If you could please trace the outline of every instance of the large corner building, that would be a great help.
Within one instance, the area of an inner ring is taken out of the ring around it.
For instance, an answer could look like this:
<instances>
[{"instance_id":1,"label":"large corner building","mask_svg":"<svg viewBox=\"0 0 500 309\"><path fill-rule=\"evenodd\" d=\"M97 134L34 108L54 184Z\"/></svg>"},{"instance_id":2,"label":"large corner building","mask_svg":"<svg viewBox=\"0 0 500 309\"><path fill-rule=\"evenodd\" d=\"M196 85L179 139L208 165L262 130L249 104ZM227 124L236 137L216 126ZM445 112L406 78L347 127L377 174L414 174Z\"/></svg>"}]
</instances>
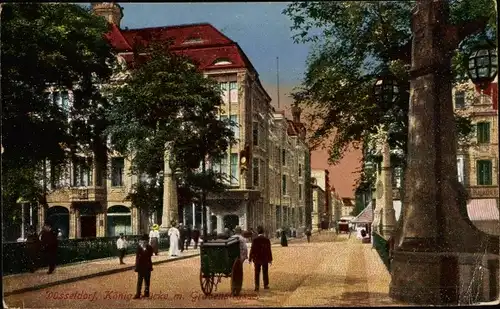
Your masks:
<instances>
[{"instance_id":1,"label":"large corner building","mask_svg":"<svg viewBox=\"0 0 500 309\"><path fill-rule=\"evenodd\" d=\"M171 50L176 53L184 54L194 60L207 77L218 81L223 92L224 107L220 117L226 117L238 124L232 128L238 141L220 162L211 162L210 167L229 175L231 189L221 194L208 196L208 229L221 231L225 228L240 225L244 230L262 225L270 233L283 226L300 227L305 225L310 191L307 187L310 182L310 167L309 150L305 142L305 127L300 121L300 108L294 108L293 120L289 120L280 112L276 112L270 104L271 98L261 84L258 74L250 61L238 44L227 37L208 23L137 29L120 29L120 23L124 11L115 3L92 3L94 13L104 17L111 25L107 38L115 50L119 61L130 65L134 60L133 46L146 44L154 40L162 42L172 41ZM138 234L147 231L152 223L162 224L159 219L136 207L128 198L132 188L139 178L130 174L130 159L115 153L107 158L111 168L102 165L94 154L79 154L79 160L68 163L62 177L47 184L47 203L38 207L38 223L50 218L65 236L71 238L115 236L119 233ZM194 203L190 205L180 205L180 221L194 225L202 225L201 206ZM53 91L52 96L61 104L72 104L72 93L67 91ZM249 158L244 169L239 154L246 149L250 151ZM92 167L85 168L84 160ZM34 213L32 209L25 213Z\"/></svg>"}]
</instances>

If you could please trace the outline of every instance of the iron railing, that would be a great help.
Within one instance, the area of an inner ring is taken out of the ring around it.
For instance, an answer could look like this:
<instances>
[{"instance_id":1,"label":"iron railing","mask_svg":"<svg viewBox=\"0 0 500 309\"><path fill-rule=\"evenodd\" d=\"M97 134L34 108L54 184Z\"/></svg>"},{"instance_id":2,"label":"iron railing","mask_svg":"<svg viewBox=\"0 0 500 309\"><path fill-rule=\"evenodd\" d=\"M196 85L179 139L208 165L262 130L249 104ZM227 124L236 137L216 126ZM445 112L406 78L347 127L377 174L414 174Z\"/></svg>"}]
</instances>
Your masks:
<instances>
[{"instance_id":1,"label":"iron railing","mask_svg":"<svg viewBox=\"0 0 500 309\"><path fill-rule=\"evenodd\" d=\"M69 239L59 240L58 246L57 265L60 265L117 256L118 252L116 247L116 243L118 236L114 237L108 237ZM4 275L17 273L28 272L28 248L26 242L3 243L3 271ZM132 254L136 251L141 235L131 235L126 236L128 243L127 254ZM159 249L169 249L169 239L166 234L161 234L159 241ZM38 267L46 267L46 263L40 253L37 261Z\"/></svg>"},{"instance_id":2,"label":"iron railing","mask_svg":"<svg viewBox=\"0 0 500 309\"><path fill-rule=\"evenodd\" d=\"M390 271L391 258L390 254L390 246L389 241L385 239L379 234L375 232L372 233L373 241L373 246L377 251L381 259L388 270Z\"/></svg>"}]
</instances>

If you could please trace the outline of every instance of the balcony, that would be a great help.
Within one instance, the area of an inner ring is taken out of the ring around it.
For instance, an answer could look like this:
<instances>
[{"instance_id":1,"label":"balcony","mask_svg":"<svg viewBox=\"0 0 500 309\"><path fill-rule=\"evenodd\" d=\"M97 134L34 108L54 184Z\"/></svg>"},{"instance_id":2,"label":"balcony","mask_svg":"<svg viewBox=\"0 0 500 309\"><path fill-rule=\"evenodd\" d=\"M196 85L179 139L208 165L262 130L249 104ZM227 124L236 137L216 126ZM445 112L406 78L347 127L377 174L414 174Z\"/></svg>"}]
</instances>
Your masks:
<instances>
[{"instance_id":1,"label":"balcony","mask_svg":"<svg viewBox=\"0 0 500 309\"><path fill-rule=\"evenodd\" d=\"M82 187L78 188L70 188L70 202L99 201L106 200L106 190L105 188L93 187Z\"/></svg>"},{"instance_id":2,"label":"balcony","mask_svg":"<svg viewBox=\"0 0 500 309\"><path fill-rule=\"evenodd\" d=\"M47 203L60 203L83 202L88 202L101 201L106 200L106 189L103 187L74 187L72 188L62 188L54 190L48 193L47 198Z\"/></svg>"},{"instance_id":3,"label":"balcony","mask_svg":"<svg viewBox=\"0 0 500 309\"><path fill-rule=\"evenodd\" d=\"M467 188L468 193L471 199L474 198L498 198L499 194L499 190L498 186L471 186Z\"/></svg>"}]
</instances>

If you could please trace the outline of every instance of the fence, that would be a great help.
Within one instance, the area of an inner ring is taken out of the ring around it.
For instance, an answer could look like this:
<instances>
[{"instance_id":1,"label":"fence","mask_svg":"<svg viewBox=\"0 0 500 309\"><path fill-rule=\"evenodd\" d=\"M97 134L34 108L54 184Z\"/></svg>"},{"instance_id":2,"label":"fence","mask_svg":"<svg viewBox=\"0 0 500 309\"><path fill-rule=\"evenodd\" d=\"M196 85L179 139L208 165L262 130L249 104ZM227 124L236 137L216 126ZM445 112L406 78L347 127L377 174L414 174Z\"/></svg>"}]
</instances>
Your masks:
<instances>
[{"instance_id":1,"label":"fence","mask_svg":"<svg viewBox=\"0 0 500 309\"><path fill-rule=\"evenodd\" d=\"M379 234L375 232L372 233L373 241L373 245L387 269L390 271L390 247L389 242L385 239Z\"/></svg>"},{"instance_id":2,"label":"fence","mask_svg":"<svg viewBox=\"0 0 500 309\"><path fill-rule=\"evenodd\" d=\"M97 238L68 239L60 240L58 246L57 265L61 265L66 264L97 259L106 258L117 256L116 242L119 237L101 237ZM28 256L27 253L27 244L23 242L16 243L3 243L3 274L5 275L25 272L29 271L27 267ZM132 235L126 236L128 243L127 254L135 253L140 239L142 235ZM166 234L160 234L159 249L169 249L169 239ZM38 265L42 267L47 266L44 260L39 257Z\"/></svg>"}]
</instances>

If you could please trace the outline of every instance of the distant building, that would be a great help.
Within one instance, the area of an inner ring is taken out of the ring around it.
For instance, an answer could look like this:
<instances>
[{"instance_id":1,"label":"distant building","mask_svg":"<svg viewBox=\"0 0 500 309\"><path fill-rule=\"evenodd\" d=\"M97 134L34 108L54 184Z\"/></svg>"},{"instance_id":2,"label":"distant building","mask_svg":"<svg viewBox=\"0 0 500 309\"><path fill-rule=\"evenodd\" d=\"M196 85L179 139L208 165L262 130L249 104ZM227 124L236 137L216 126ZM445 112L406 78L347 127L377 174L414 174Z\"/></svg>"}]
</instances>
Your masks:
<instances>
[{"instance_id":1,"label":"distant building","mask_svg":"<svg viewBox=\"0 0 500 309\"><path fill-rule=\"evenodd\" d=\"M455 86L453 90L453 100L456 113L470 118L474 127L474 135L471 140L467 142L463 141L458 145L457 160L458 179L467 189L470 199L467 206L468 215L477 227L487 233L499 235L500 229L498 205L499 189L498 175L499 163L498 118L498 77L484 91L470 82Z\"/></svg>"},{"instance_id":2,"label":"distant building","mask_svg":"<svg viewBox=\"0 0 500 309\"><path fill-rule=\"evenodd\" d=\"M316 219L318 223L324 221L325 221L328 226L332 220L333 211L332 206L332 199L331 192L332 194L332 189L330 185L329 172L327 169L311 169L311 176L313 181L312 186L318 186L322 191L324 196L322 205L318 205L317 214L317 218Z\"/></svg>"}]
</instances>

